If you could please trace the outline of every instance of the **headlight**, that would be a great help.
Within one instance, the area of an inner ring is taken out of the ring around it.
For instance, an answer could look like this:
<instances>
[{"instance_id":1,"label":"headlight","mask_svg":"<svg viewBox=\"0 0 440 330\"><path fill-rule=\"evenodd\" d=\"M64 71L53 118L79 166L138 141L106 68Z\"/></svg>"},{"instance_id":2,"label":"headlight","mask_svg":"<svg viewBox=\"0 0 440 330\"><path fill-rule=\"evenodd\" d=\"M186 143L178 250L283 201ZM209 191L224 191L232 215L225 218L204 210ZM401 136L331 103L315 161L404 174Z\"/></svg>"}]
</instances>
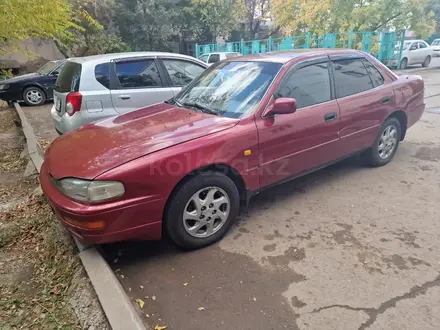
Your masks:
<instances>
[{"instance_id":1,"label":"headlight","mask_svg":"<svg viewBox=\"0 0 440 330\"><path fill-rule=\"evenodd\" d=\"M0 84L0 90L6 90L10 88L10 85L8 84Z\"/></svg>"},{"instance_id":2,"label":"headlight","mask_svg":"<svg viewBox=\"0 0 440 330\"><path fill-rule=\"evenodd\" d=\"M56 185L60 191L69 197L77 201L96 202L100 202L112 199L123 195L125 191L124 185L120 182L114 181L90 181L72 178L67 178L56 181Z\"/></svg>"}]
</instances>

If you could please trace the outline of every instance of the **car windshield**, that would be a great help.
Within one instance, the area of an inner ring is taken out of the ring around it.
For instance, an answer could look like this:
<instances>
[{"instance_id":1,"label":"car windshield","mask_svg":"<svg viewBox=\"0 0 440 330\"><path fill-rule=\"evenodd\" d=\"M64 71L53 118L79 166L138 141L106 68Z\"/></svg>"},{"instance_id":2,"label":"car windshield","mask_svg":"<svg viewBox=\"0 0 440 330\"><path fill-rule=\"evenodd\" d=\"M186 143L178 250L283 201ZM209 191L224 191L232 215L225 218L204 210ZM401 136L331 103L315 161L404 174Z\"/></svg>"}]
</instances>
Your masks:
<instances>
[{"instance_id":1,"label":"car windshield","mask_svg":"<svg viewBox=\"0 0 440 330\"><path fill-rule=\"evenodd\" d=\"M190 85L174 98L174 102L179 106L191 108L200 111L206 112L231 118L238 118L245 114L253 111L258 105L267 89L280 69L282 65L278 63L258 62L221 62L207 70L201 75Z\"/></svg>"},{"instance_id":2,"label":"car windshield","mask_svg":"<svg viewBox=\"0 0 440 330\"><path fill-rule=\"evenodd\" d=\"M435 45L440 45L440 39L436 39L438 40L434 40L432 43L433 47Z\"/></svg>"},{"instance_id":3,"label":"car windshield","mask_svg":"<svg viewBox=\"0 0 440 330\"><path fill-rule=\"evenodd\" d=\"M47 75L55 69L58 65L58 63L57 62L49 61L51 62L47 62L44 66L40 68L37 72L38 73L42 75Z\"/></svg>"}]
</instances>

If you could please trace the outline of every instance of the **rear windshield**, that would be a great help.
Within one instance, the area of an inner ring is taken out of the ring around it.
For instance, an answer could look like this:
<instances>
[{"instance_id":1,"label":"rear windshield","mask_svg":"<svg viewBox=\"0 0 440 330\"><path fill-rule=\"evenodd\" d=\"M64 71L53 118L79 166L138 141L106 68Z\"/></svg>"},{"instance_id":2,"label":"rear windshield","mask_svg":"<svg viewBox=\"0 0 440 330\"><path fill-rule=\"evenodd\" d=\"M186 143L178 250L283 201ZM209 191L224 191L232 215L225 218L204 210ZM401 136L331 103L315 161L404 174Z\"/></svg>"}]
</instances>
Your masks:
<instances>
[{"instance_id":1,"label":"rear windshield","mask_svg":"<svg viewBox=\"0 0 440 330\"><path fill-rule=\"evenodd\" d=\"M58 92L63 93L76 91L80 90L79 89L82 65L77 63L68 61L64 66L59 75L56 82L54 89Z\"/></svg>"}]
</instances>

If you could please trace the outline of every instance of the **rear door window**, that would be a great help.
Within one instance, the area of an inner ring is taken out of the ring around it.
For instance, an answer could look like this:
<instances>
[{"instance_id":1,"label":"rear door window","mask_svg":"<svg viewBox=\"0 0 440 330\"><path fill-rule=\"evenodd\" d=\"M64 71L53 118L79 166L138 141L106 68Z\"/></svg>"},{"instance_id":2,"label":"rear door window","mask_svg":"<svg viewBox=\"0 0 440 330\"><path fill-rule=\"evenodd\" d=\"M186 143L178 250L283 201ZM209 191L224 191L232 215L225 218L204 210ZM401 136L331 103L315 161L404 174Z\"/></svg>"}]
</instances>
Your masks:
<instances>
[{"instance_id":1,"label":"rear door window","mask_svg":"<svg viewBox=\"0 0 440 330\"><path fill-rule=\"evenodd\" d=\"M64 93L76 91L79 91L80 80L81 76L82 65L78 63L67 61L60 73L58 77L54 88L56 92Z\"/></svg>"},{"instance_id":2,"label":"rear door window","mask_svg":"<svg viewBox=\"0 0 440 330\"><path fill-rule=\"evenodd\" d=\"M184 86L191 82L195 78L202 73L206 69L203 67L188 61L179 60L171 59L162 60L169 75L173 86Z\"/></svg>"},{"instance_id":3,"label":"rear door window","mask_svg":"<svg viewBox=\"0 0 440 330\"><path fill-rule=\"evenodd\" d=\"M218 54L211 54L209 58L208 64L209 63L214 63L220 61L220 55Z\"/></svg>"},{"instance_id":4,"label":"rear door window","mask_svg":"<svg viewBox=\"0 0 440 330\"><path fill-rule=\"evenodd\" d=\"M281 97L286 98L293 98L296 100L297 108L302 108L321 103L326 102L331 100L330 78L328 68L328 62L315 64L304 67L297 70L289 77L281 83L280 88L276 95L277 99Z\"/></svg>"},{"instance_id":5,"label":"rear door window","mask_svg":"<svg viewBox=\"0 0 440 330\"><path fill-rule=\"evenodd\" d=\"M382 75L372 63L365 59L362 60L369 75L372 81L374 87L376 87L380 86L384 84L384 79Z\"/></svg>"},{"instance_id":6,"label":"rear door window","mask_svg":"<svg viewBox=\"0 0 440 330\"><path fill-rule=\"evenodd\" d=\"M427 45L423 42L419 42L418 45L419 45L419 49L427 48Z\"/></svg>"},{"instance_id":7,"label":"rear door window","mask_svg":"<svg viewBox=\"0 0 440 330\"><path fill-rule=\"evenodd\" d=\"M115 66L116 72L121 88L134 88L157 87L163 86L161 78L159 72L158 68L154 59L140 59L136 60L117 62Z\"/></svg>"},{"instance_id":8,"label":"rear door window","mask_svg":"<svg viewBox=\"0 0 440 330\"><path fill-rule=\"evenodd\" d=\"M361 59L357 58L358 59L346 59L333 61L336 92L336 96L340 98L356 94L373 88L373 84L367 71Z\"/></svg>"},{"instance_id":9,"label":"rear door window","mask_svg":"<svg viewBox=\"0 0 440 330\"><path fill-rule=\"evenodd\" d=\"M110 87L110 63L104 63L96 65L95 70L95 78L100 84L109 89Z\"/></svg>"}]
</instances>

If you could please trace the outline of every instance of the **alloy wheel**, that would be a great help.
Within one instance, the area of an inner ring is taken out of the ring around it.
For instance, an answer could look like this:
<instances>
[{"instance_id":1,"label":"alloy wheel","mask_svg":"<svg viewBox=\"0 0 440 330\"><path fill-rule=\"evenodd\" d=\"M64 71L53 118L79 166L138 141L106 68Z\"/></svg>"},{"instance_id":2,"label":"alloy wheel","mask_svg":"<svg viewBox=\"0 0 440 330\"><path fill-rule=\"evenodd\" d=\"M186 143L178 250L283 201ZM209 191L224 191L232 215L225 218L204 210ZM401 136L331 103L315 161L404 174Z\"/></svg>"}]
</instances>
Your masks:
<instances>
[{"instance_id":1,"label":"alloy wheel","mask_svg":"<svg viewBox=\"0 0 440 330\"><path fill-rule=\"evenodd\" d=\"M31 89L27 91L25 96L27 101L31 104L35 105L40 104L43 99L43 97L42 92L36 89Z\"/></svg>"},{"instance_id":2,"label":"alloy wheel","mask_svg":"<svg viewBox=\"0 0 440 330\"><path fill-rule=\"evenodd\" d=\"M198 190L189 200L184 209L182 218L184 227L187 233L192 236L198 238L205 238L211 236L223 227L227 221L229 216L231 202L227 193L219 187L212 186Z\"/></svg>"},{"instance_id":3,"label":"alloy wheel","mask_svg":"<svg viewBox=\"0 0 440 330\"><path fill-rule=\"evenodd\" d=\"M382 159L386 159L390 157L393 153L397 145L397 128L393 125L388 125L384 130L381 135L379 142L378 149L379 157Z\"/></svg>"}]
</instances>

